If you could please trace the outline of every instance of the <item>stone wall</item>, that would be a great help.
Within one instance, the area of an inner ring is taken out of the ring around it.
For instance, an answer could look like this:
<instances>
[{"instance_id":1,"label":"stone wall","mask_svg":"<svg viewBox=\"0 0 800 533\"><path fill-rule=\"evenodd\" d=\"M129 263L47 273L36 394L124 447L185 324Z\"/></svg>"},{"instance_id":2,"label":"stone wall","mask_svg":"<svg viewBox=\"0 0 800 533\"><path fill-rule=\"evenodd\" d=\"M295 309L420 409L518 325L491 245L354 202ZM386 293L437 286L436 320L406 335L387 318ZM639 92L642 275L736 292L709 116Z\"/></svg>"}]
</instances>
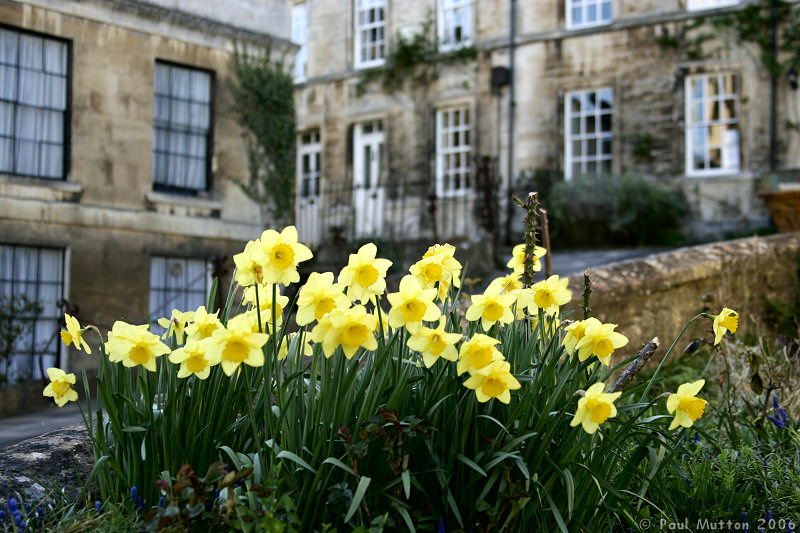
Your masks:
<instances>
[{"instance_id":1,"label":"stone wall","mask_svg":"<svg viewBox=\"0 0 800 533\"><path fill-rule=\"evenodd\" d=\"M656 335L661 341L660 353L662 357L688 321L700 312L719 313L724 306L740 312L740 327L735 338L741 338L754 328L754 323L763 317L766 301L791 301L798 298L800 283L798 276L798 260L800 256L800 232L743 239L698 246L652 255L645 258L611 265L592 271L594 293L591 297L591 314L602 321L620 324L618 330L631 340L621 354L633 354ZM681 340L676 349L679 354L693 338L700 337L713 340L710 319L699 319ZM579 314L582 277L575 277L569 280L575 299L569 306Z\"/></svg>"}]
</instances>

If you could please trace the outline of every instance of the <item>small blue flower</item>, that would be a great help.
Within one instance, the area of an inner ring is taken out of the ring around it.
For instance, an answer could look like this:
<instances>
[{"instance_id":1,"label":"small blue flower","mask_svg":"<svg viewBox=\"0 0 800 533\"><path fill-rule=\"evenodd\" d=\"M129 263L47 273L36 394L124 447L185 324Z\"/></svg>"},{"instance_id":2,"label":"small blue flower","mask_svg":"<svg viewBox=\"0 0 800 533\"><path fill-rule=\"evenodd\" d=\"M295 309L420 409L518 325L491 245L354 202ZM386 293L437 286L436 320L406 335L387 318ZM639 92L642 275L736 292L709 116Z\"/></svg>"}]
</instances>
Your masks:
<instances>
[{"instance_id":1,"label":"small blue flower","mask_svg":"<svg viewBox=\"0 0 800 533\"><path fill-rule=\"evenodd\" d=\"M37 509L37 516L40 520L44 520L45 516L45 513L43 508L41 507L43 506L39 506Z\"/></svg>"},{"instance_id":2,"label":"small blue flower","mask_svg":"<svg viewBox=\"0 0 800 533\"><path fill-rule=\"evenodd\" d=\"M0 511L0 523L4 520L5 516L5 512L1 510Z\"/></svg>"},{"instance_id":3,"label":"small blue flower","mask_svg":"<svg viewBox=\"0 0 800 533\"><path fill-rule=\"evenodd\" d=\"M700 443L701 439L700 440L699 432L696 432L694 438L694 443L696 444Z\"/></svg>"},{"instance_id":4,"label":"small blue flower","mask_svg":"<svg viewBox=\"0 0 800 533\"><path fill-rule=\"evenodd\" d=\"M95 509L98 514L101 513L102 509L102 504L100 500L97 500L95 503Z\"/></svg>"},{"instance_id":5,"label":"small blue flower","mask_svg":"<svg viewBox=\"0 0 800 533\"><path fill-rule=\"evenodd\" d=\"M13 514L17 509L17 504L16 499L12 498L10 498L8 503L9 511Z\"/></svg>"},{"instance_id":6,"label":"small blue flower","mask_svg":"<svg viewBox=\"0 0 800 533\"><path fill-rule=\"evenodd\" d=\"M158 502L158 507L163 508L165 504L165 497L163 496L161 496Z\"/></svg>"},{"instance_id":7,"label":"small blue flower","mask_svg":"<svg viewBox=\"0 0 800 533\"><path fill-rule=\"evenodd\" d=\"M436 532L439 533L445 533L445 527L444 523L443 516L439 516L438 521L438 523Z\"/></svg>"},{"instance_id":8,"label":"small blue flower","mask_svg":"<svg viewBox=\"0 0 800 533\"><path fill-rule=\"evenodd\" d=\"M139 497L137 502L140 509L144 509L145 507L142 497L141 496Z\"/></svg>"},{"instance_id":9,"label":"small blue flower","mask_svg":"<svg viewBox=\"0 0 800 533\"><path fill-rule=\"evenodd\" d=\"M130 501L132 502L136 502L137 498L137 492L138 494L137 488L136 486L132 486L130 492Z\"/></svg>"},{"instance_id":10,"label":"small blue flower","mask_svg":"<svg viewBox=\"0 0 800 533\"><path fill-rule=\"evenodd\" d=\"M767 510L765 520L767 521L772 520L772 517L771 510Z\"/></svg>"}]
</instances>

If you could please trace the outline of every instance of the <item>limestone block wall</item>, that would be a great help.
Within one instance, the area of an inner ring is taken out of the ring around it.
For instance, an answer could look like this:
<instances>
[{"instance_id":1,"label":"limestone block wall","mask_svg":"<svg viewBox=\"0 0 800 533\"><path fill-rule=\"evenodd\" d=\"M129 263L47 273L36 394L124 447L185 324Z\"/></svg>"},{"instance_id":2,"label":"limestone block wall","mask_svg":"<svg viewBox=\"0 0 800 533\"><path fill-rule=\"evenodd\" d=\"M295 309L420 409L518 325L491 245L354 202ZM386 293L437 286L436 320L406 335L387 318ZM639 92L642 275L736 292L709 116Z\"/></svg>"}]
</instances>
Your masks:
<instances>
[{"instance_id":1,"label":"limestone block wall","mask_svg":"<svg viewBox=\"0 0 800 533\"><path fill-rule=\"evenodd\" d=\"M629 345L622 350L621 354L631 354L641 349L642 345L657 335L661 342L659 353L663 356L688 321L702 310L717 315L724 306L740 312L739 330L735 337L740 338L753 328L754 321L762 318L766 300L788 302L797 297L800 290L798 263L800 256L800 232L763 237L757 237L697 246L649 256L643 259L620 263L592 271L594 293L591 297L592 315L603 321L619 324L618 330L630 339ZM694 337L713 339L710 319L699 319L688 331L676 348L678 355ZM578 314L582 275L569 280L575 299L570 305Z\"/></svg>"}]
</instances>

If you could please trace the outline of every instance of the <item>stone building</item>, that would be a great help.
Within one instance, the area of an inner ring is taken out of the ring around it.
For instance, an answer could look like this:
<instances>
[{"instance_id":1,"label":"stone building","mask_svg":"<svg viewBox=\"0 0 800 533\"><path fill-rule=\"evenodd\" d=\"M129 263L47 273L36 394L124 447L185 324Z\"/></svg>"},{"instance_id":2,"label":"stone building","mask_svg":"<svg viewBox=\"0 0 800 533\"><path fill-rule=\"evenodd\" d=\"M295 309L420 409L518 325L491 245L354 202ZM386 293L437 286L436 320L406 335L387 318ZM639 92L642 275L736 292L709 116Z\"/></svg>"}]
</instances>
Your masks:
<instances>
[{"instance_id":1,"label":"stone building","mask_svg":"<svg viewBox=\"0 0 800 533\"><path fill-rule=\"evenodd\" d=\"M282 0L240 0L223 2L162 0L0 0L0 295L5 303L22 295L42 306L31 323L0 363L0 374L6 384L38 378L46 367L56 365L72 370L92 365L90 356L62 348L57 326L64 311L71 311L82 322L108 329L115 318L137 323L167 315L173 307L190 309L205 303L212 275L231 267L221 260L238 252L263 229L259 207L240 191L234 180L246 178L247 162L241 129L232 112L231 82L235 40L256 51L270 46L273 53L295 53L296 47L290 43L290 6Z\"/></svg>"},{"instance_id":2,"label":"stone building","mask_svg":"<svg viewBox=\"0 0 800 533\"><path fill-rule=\"evenodd\" d=\"M310 240L324 239L332 227L349 227L351 233L449 238L476 229L488 213L473 208L487 205L486 174L499 182L500 205L493 212L496 221L505 216L507 192L521 186L521 177L537 169L557 169L567 180L581 174L642 174L682 187L692 208L686 230L692 239L708 239L765 225L769 217L756 193L763 176L772 170L791 172L798 167L799 95L784 75L777 80L775 140L770 156L770 74L756 45L709 23L699 28L697 19L740 12L755 1L751 0L295 0L293 5L293 37L302 48L296 66L299 137L297 220L300 231ZM428 21L427 43L439 46L441 60L422 78L401 70L401 90L387 90L381 68L392 54L419 33ZM510 130L508 70L513 72L513 134ZM337 187L349 187L354 190L337 194ZM512 18L514 48L510 48ZM474 53L457 55L470 47Z\"/></svg>"}]
</instances>

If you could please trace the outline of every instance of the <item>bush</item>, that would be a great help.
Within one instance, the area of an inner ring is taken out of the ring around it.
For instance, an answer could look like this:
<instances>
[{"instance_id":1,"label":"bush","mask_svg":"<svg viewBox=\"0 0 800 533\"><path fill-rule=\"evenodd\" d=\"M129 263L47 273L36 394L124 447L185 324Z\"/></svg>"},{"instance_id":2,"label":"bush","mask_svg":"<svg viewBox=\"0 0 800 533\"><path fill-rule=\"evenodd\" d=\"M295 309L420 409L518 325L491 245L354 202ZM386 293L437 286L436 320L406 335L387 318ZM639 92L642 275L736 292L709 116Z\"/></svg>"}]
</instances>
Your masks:
<instances>
[{"instance_id":1,"label":"bush","mask_svg":"<svg viewBox=\"0 0 800 533\"><path fill-rule=\"evenodd\" d=\"M682 217L688 212L688 205L682 194L661 183L643 177L631 175L588 176L555 183L552 187L550 196L541 198L548 211L550 225L551 241L558 246L569 247L608 245L668 245L680 242L685 238L680 232Z\"/></svg>"}]
</instances>

